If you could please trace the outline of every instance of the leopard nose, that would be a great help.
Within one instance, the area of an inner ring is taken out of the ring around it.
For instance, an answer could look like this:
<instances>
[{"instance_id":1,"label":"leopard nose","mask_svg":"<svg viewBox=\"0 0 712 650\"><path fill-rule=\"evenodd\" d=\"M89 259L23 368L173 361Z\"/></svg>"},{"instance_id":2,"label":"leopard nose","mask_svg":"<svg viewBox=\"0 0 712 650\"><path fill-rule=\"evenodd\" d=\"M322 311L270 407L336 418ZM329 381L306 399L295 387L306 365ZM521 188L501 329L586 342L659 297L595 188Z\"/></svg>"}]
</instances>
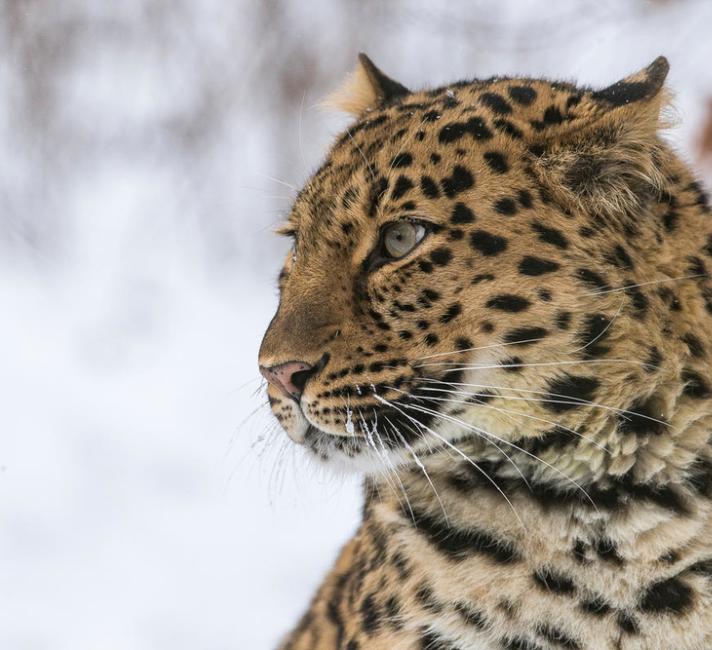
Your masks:
<instances>
[{"instance_id":1,"label":"leopard nose","mask_svg":"<svg viewBox=\"0 0 712 650\"><path fill-rule=\"evenodd\" d=\"M307 380L314 374L316 368L309 363L298 361L292 361L269 367L260 366L260 372L267 381L280 389L287 395L296 400L300 398Z\"/></svg>"}]
</instances>

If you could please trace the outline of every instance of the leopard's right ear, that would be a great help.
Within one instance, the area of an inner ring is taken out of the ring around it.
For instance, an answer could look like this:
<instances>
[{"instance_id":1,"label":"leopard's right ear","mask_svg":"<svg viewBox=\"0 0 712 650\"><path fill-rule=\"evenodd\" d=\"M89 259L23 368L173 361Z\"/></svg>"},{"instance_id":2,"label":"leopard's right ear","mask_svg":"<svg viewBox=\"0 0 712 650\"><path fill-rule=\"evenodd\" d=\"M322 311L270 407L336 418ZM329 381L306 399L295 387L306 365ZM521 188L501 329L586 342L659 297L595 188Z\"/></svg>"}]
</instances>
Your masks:
<instances>
[{"instance_id":1,"label":"leopard's right ear","mask_svg":"<svg viewBox=\"0 0 712 650\"><path fill-rule=\"evenodd\" d=\"M359 53L358 61L355 69L339 89L326 98L323 104L327 107L352 114L358 118L369 110L377 109L386 105L411 93L406 87L384 74L371 60L365 53Z\"/></svg>"}]
</instances>

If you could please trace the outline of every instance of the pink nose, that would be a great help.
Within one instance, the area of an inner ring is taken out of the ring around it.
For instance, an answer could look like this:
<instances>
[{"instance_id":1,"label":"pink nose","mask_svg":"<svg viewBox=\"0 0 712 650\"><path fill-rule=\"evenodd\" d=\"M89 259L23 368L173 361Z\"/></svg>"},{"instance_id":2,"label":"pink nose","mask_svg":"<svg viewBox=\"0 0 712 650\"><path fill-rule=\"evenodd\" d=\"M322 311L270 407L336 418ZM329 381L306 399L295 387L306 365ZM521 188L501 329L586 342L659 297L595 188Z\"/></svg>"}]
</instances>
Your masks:
<instances>
[{"instance_id":1,"label":"pink nose","mask_svg":"<svg viewBox=\"0 0 712 650\"><path fill-rule=\"evenodd\" d=\"M284 393L296 399L300 398L307 380L311 375L312 365L304 362L292 361L270 367L260 366L260 372L269 383L274 385L281 389Z\"/></svg>"}]
</instances>

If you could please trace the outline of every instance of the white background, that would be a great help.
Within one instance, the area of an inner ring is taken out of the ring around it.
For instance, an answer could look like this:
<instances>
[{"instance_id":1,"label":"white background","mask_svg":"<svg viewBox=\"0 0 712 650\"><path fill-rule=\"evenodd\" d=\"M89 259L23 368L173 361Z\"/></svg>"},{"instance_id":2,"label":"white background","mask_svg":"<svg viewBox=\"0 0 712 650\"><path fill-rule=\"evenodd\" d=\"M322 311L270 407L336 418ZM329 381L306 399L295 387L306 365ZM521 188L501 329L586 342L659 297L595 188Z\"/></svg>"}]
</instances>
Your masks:
<instances>
[{"instance_id":1,"label":"white background","mask_svg":"<svg viewBox=\"0 0 712 650\"><path fill-rule=\"evenodd\" d=\"M324 114L314 106L349 71L359 50L366 50L385 71L413 88L468 77L522 73L606 85L666 54L680 127L669 136L692 161L712 89L711 4L703 1L520 1L434 3L430 2L257 2L213 0L5 0L0 6L0 648L11 650L268 649L292 625L359 518L358 479L324 475L295 450L269 417L256 368L257 345L276 305L275 279L285 248L269 232L288 209L294 190L315 166L345 118Z\"/></svg>"}]
</instances>

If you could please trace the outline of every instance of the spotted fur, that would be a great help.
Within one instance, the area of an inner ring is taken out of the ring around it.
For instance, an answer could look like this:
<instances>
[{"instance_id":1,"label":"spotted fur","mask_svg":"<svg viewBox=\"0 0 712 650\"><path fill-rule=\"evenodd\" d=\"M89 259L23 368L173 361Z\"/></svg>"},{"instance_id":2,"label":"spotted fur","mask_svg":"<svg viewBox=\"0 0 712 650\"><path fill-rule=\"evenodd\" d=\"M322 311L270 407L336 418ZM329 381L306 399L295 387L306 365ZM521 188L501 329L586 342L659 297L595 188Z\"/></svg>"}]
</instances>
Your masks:
<instances>
[{"instance_id":1,"label":"spotted fur","mask_svg":"<svg viewBox=\"0 0 712 650\"><path fill-rule=\"evenodd\" d=\"M357 117L298 196L284 231L295 241L280 277L281 302L262 344L259 363L267 368L293 360L313 366L300 380L303 391L296 400L269 386L271 409L291 437L326 465L366 473L363 520L282 650L330 649L511 650L702 650L712 648L712 373L710 366L712 319L712 222L706 194L689 169L661 138L668 64L662 56L642 71L602 90L536 79L511 78L465 81L415 93L388 78L363 55L353 80L334 101ZM385 225L401 219L425 222L428 234L408 255L396 260L383 256L381 244Z\"/></svg>"}]
</instances>

